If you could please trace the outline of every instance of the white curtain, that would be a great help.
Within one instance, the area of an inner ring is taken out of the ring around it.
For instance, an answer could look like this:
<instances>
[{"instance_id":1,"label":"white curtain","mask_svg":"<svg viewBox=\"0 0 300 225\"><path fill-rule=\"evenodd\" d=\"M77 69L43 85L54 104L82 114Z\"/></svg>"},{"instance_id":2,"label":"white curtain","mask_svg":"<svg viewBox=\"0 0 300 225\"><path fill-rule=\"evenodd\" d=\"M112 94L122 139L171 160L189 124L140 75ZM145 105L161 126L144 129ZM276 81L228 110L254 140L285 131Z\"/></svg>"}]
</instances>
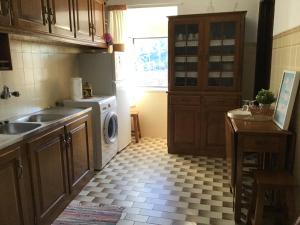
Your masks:
<instances>
[{"instance_id":1,"label":"white curtain","mask_svg":"<svg viewBox=\"0 0 300 225\"><path fill-rule=\"evenodd\" d=\"M122 9L111 9L113 8L112 6L110 11L109 9L108 22L108 32L112 35L114 44L124 44L126 39L126 10Z\"/></svg>"}]
</instances>

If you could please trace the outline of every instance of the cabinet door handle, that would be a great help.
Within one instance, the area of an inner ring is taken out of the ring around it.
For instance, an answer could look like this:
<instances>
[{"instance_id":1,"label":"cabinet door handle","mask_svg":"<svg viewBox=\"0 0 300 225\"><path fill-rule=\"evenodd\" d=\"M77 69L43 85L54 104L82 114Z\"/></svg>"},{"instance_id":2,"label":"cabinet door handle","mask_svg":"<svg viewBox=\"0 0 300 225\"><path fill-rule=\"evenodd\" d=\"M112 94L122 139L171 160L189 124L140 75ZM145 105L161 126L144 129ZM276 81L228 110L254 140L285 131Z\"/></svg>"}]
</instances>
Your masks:
<instances>
[{"instance_id":1,"label":"cabinet door handle","mask_svg":"<svg viewBox=\"0 0 300 225\"><path fill-rule=\"evenodd\" d=\"M48 23L48 10L47 6L43 6L42 11L44 23L44 25Z\"/></svg>"},{"instance_id":2,"label":"cabinet door handle","mask_svg":"<svg viewBox=\"0 0 300 225\"><path fill-rule=\"evenodd\" d=\"M17 170L18 176L19 179L23 177L23 166L21 160L18 160L18 166L17 164L18 172Z\"/></svg>"},{"instance_id":3,"label":"cabinet door handle","mask_svg":"<svg viewBox=\"0 0 300 225\"><path fill-rule=\"evenodd\" d=\"M51 9L53 8L49 8L48 10L49 20L50 25L51 24L55 24L56 23L53 10Z\"/></svg>"},{"instance_id":4,"label":"cabinet door handle","mask_svg":"<svg viewBox=\"0 0 300 225\"><path fill-rule=\"evenodd\" d=\"M92 27L93 35L97 34L96 33L96 28L94 24L93 25Z\"/></svg>"}]
</instances>

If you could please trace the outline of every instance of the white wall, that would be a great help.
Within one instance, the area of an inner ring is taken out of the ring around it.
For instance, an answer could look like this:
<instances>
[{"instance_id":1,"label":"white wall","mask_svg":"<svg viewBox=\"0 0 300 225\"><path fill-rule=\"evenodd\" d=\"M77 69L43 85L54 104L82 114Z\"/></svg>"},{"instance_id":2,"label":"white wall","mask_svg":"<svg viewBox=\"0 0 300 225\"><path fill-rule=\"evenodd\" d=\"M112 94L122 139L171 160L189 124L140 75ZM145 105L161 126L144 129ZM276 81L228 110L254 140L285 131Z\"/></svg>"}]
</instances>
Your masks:
<instances>
[{"instance_id":1,"label":"white wall","mask_svg":"<svg viewBox=\"0 0 300 225\"><path fill-rule=\"evenodd\" d=\"M130 7L142 7L153 6L174 5L178 5L178 15L186 14L190 14L207 13L216 12L239 11L247 11L246 24L246 42L256 42L257 26L258 20L259 0L152 0L151 2L146 0L108 0L108 5L117 4L126 4ZM298 0L292 0L295 1L300 1Z\"/></svg>"},{"instance_id":2,"label":"white wall","mask_svg":"<svg viewBox=\"0 0 300 225\"><path fill-rule=\"evenodd\" d=\"M275 35L282 32L300 25L300 1L298 0L276 0L275 8L274 29L273 34Z\"/></svg>"},{"instance_id":3,"label":"white wall","mask_svg":"<svg viewBox=\"0 0 300 225\"><path fill-rule=\"evenodd\" d=\"M167 138L167 95L166 91L145 91L136 102L136 106L139 112L139 116L141 128L141 132L143 137L154 137Z\"/></svg>"}]
</instances>

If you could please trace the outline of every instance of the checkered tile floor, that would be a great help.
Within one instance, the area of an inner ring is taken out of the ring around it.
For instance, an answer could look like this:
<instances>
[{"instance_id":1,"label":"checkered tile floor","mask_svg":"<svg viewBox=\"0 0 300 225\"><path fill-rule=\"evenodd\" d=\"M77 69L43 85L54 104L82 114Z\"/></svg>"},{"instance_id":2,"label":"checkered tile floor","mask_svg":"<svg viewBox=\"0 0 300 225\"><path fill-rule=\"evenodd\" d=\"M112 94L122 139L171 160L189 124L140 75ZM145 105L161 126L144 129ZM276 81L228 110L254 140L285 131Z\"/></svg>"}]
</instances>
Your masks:
<instances>
[{"instance_id":1,"label":"checkered tile floor","mask_svg":"<svg viewBox=\"0 0 300 225\"><path fill-rule=\"evenodd\" d=\"M200 225L204 224L219 225L233 225L232 196L230 192L229 183L226 171L226 163L224 159L214 158L171 155L167 153L166 139L156 139L144 138L137 144L132 144L118 155L100 172L95 175L95 176L76 198L75 201L84 201L98 203L116 205L126 207L118 225L125 225L158 224L167 225L171 224L176 225Z\"/></svg>"}]
</instances>

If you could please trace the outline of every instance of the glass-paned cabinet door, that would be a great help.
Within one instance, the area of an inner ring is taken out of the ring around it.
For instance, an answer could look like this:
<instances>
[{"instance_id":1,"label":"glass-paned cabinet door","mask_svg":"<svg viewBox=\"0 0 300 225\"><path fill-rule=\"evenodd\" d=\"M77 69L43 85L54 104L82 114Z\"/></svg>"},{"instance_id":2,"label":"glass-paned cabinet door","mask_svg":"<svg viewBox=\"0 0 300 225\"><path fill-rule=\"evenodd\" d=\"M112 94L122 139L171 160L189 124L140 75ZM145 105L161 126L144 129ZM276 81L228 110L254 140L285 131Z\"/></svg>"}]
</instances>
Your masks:
<instances>
[{"instance_id":1,"label":"glass-paned cabinet door","mask_svg":"<svg viewBox=\"0 0 300 225\"><path fill-rule=\"evenodd\" d=\"M208 44L208 74L207 83L208 87L219 87L230 88L234 86L235 82L236 54L238 49L236 41L238 37L237 22L235 21L230 21L220 22L211 22L209 25L209 31L207 35L209 35Z\"/></svg>"},{"instance_id":2,"label":"glass-paned cabinet door","mask_svg":"<svg viewBox=\"0 0 300 225\"><path fill-rule=\"evenodd\" d=\"M173 67L174 75L173 73L174 79L174 87L194 87L198 86L199 82L198 70L199 64L198 66L199 60L198 61L199 47L199 24L175 24L174 31L175 32L174 37L174 68Z\"/></svg>"}]
</instances>

